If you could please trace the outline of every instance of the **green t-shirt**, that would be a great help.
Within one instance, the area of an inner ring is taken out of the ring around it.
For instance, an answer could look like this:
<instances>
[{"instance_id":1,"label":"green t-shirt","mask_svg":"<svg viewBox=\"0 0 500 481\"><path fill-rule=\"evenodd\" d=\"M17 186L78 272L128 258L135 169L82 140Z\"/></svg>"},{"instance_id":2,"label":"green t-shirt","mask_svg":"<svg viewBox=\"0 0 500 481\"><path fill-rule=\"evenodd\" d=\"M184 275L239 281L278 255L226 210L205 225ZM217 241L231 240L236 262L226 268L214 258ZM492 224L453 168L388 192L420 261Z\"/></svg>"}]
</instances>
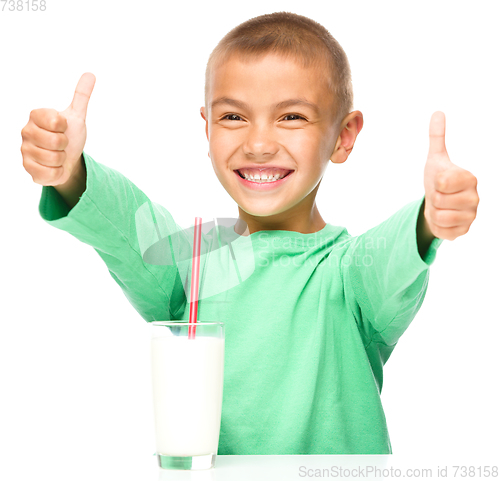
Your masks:
<instances>
[{"instance_id":1,"label":"green t-shirt","mask_svg":"<svg viewBox=\"0 0 500 481\"><path fill-rule=\"evenodd\" d=\"M406 205L382 223L359 236L352 237L345 228L328 224L318 232L311 234L277 230L261 231L245 236L236 236L233 228L222 225L202 234L202 257L200 261L200 298L197 319L225 321L225 353L223 401L218 455L323 454L390 454L392 450L380 396L383 379L383 367L399 339L419 310L428 286L429 270L442 239L434 239L422 260L417 247L416 224L423 197ZM43 186L39 209L42 218L50 224L71 234L96 250L131 304L146 321L189 318L189 254L192 238L176 224L166 209L150 201L141 190L120 173L95 161L84 152L87 175L86 190L71 211L53 187Z\"/></svg>"}]
</instances>

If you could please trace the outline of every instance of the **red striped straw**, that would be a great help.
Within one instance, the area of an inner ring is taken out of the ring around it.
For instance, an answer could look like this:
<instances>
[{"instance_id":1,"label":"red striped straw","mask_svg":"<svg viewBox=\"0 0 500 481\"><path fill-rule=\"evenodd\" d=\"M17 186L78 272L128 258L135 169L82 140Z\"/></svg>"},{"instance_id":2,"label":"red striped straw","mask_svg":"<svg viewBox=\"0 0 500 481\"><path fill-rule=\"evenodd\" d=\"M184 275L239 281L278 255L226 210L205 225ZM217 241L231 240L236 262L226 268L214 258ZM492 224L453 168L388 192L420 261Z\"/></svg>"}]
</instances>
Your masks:
<instances>
[{"instance_id":1,"label":"red striped straw","mask_svg":"<svg viewBox=\"0 0 500 481\"><path fill-rule=\"evenodd\" d=\"M199 274L200 258L201 236L201 231L202 217L195 217L195 224L194 232L193 251L192 272L191 281L191 296L189 320L190 323L196 323L197 320L199 285ZM189 328L188 339L195 339L196 325L189 324Z\"/></svg>"}]
</instances>

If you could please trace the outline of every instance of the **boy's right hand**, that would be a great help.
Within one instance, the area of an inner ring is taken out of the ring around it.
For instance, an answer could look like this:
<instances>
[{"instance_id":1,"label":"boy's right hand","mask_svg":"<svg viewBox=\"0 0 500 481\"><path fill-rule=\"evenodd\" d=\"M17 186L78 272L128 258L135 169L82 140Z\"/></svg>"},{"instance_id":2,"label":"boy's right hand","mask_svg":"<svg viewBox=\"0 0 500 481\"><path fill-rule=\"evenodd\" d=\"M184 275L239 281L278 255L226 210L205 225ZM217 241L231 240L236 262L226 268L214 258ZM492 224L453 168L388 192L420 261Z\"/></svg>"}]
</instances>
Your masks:
<instances>
[{"instance_id":1,"label":"boy's right hand","mask_svg":"<svg viewBox=\"0 0 500 481\"><path fill-rule=\"evenodd\" d=\"M77 85L72 103L66 110L59 112L53 109L42 108L31 111L29 121L21 132L23 141L21 147L24 168L32 177L35 183L45 186L58 186L67 183L71 178L73 173L81 164L80 160L82 155L86 139L86 127L85 122L88 104L96 79L92 73L85 73L81 77Z\"/></svg>"}]
</instances>

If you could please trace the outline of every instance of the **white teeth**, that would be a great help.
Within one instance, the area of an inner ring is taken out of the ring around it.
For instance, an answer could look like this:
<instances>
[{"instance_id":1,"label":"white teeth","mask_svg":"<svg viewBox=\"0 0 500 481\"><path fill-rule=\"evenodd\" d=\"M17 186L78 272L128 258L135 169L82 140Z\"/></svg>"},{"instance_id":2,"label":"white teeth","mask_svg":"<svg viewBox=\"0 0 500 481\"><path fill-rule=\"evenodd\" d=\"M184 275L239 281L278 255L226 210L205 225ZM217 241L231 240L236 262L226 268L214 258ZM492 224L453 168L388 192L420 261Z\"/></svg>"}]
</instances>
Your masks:
<instances>
[{"instance_id":1,"label":"white teeth","mask_svg":"<svg viewBox=\"0 0 500 481\"><path fill-rule=\"evenodd\" d=\"M261 176L250 174L251 175L245 174L244 175L245 179L250 181L263 183L264 182L273 182L280 179L280 178L285 177L278 174L277 173L274 177L272 176L266 176L268 175L264 173L260 175Z\"/></svg>"}]
</instances>

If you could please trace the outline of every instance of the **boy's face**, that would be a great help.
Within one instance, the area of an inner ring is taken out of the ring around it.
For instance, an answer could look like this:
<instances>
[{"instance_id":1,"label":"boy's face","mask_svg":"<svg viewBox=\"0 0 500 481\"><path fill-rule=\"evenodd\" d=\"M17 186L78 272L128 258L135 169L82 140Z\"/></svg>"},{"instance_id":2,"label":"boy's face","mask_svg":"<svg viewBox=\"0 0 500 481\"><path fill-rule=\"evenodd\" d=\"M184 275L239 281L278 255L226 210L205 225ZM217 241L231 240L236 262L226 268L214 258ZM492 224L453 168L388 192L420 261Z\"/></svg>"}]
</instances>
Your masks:
<instances>
[{"instance_id":1,"label":"boy's face","mask_svg":"<svg viewBox=\"0 0 500 481\"><path fill-rule=\"evenodd\" d=\"M297 230L292 226L304 226L303 220L312 220L315 208L314 199L321 180L334 149L338 134L335 130L333 97L327 89L326 69L311 68L305 69L293 60L285 60L272 53L258 59L243 63L236 54L218 68L212 71L206 106L201 108L201 115L206 121L206 132L209 143L209 153L216 175L223 186L239 206L240 216L250 227L250 232L266 229ZM237 171L249 166L259 167L263 169L273 166L294 171L275 185L269 183L256 185L241 178ZM278 105L292 99L299 99L311 104L302 103Z\"/></svg>"}]
</instances>

